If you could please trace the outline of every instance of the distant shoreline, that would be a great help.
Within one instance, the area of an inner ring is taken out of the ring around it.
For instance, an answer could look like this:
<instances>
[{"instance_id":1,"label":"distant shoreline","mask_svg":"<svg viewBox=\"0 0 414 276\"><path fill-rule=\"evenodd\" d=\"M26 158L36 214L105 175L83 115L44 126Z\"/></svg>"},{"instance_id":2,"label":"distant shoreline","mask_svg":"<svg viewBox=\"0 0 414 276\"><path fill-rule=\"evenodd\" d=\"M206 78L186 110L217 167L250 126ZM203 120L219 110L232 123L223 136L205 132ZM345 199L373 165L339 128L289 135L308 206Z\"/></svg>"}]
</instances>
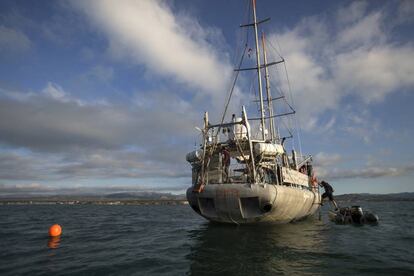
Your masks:
<instances>
[{"instance_id":1,"label":"distant shoreline","mask_svg":"<svg viewBox=\"0 0 414 276\"><path fill-rule=\"evenodd\" d=\"M0 197L0 205L186 205L188 203L184 195L177 195L152 193L151 195L146 195L146 196L134 194L123 193L121 194L97 195L39 195L33 196L27 195L19 197L6 196ZM343 202L370 201L376 202L385 201L397 201L414 202L414 193L395 193L393 194L351 194L335 195L335 200Z\"/></svg>"},{"instance_id":2,"label":"distant shoreline","mask_svg":"<svg viewBox=\"0 0 414 276\"><path fill-rule=\"evenodd\" d=\"M348 202L353 201L377 201L375 202L384 201L414 201L414 193L410 193L406 192L408 193L403 193L381 194L346 194L334 196L336 200Z\"/></svg>"},{"instance_id":3,"label":"distant shoreline","mask_svg":"<svg viewBox=\"0 0 414 276\"><path fill-rule=\"evenodd\" d=\"M61 200L39 199L0 199L0 205L152 205L186 205L188 204L187 200L178 200L174 199L170 200L162 200L140 199L132 199L112 200L108 199L102 200L89 200L91 199L83 200Z\"/></svg>"}]
</instances>

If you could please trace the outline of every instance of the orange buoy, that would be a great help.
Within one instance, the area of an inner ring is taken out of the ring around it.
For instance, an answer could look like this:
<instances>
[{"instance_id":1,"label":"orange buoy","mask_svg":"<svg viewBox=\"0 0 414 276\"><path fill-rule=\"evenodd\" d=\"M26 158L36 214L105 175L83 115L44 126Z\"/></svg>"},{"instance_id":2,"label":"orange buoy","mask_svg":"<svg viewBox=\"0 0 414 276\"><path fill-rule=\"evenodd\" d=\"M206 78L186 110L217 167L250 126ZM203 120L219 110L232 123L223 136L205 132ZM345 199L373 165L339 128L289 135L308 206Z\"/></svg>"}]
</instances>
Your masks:
<instances>
[{"instance_id":1,"label":"orange buoy","mask_svg":"<svg viewBox=\"0 0 414 276\"><path fill-rule=\"evenodd\" d=\"M52 225L49 229L49 236L53 237L60 236L62 232L61 226L59 224L56 224Z\"/></svg>"}]
</instances>

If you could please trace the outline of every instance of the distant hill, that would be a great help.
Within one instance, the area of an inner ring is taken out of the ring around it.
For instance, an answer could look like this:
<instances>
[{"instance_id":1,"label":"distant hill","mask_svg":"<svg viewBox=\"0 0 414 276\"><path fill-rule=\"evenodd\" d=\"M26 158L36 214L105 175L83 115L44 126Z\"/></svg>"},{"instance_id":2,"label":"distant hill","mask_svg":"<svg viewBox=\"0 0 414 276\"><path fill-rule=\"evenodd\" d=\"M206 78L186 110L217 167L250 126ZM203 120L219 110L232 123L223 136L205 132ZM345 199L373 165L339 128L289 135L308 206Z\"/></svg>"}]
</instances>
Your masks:
<instances>
[{"instance_id":1,"label":"distant hill","mask_svg":"<svg viewBox=\"0 0 414 276\"><path fill-rule=\"evenodd\" d=\"M141 192L122 192L107 194L66 194L62 195L58 194L52 195L32 195L28 194L24 195L6 196L0 196L0 201L15 200L35 200L46 201L44 200L53 201L67 201L71 200L78 201L92 201L103 200L107 201L112 200L116 200L120 201L127 200L186 200L185 195L183 194L176 195L171 193L166 193L147 191L143 191Z\"/></svg>"},{"instance_id":2,"label":"distant hill","mask_svg":"<svg viewBox=\"0 0 414 276\"><path fill-rule=\"evenodd\" d=\"M152 200L183 200L185 199L185 195L176 195L169 193L147 192L119 192L121 193L116 193L108 194L103 197L106 199L116 199L120 200L125 199L134 199L147 200L145 199Z\"/></svg>"},{"instance_id":3,"label":"distant hill","mask_svg":"<svg viewBox=\"0 0 414 276\"><path fill-rule=\"evenodd\" d=\"M365 193L359 194L347 194L339 195L335 196L335 199L341 201L414 201L414 193L410 193L406 192L404 193L382 194L369 194Z\"/></svg>"}]
</instances>

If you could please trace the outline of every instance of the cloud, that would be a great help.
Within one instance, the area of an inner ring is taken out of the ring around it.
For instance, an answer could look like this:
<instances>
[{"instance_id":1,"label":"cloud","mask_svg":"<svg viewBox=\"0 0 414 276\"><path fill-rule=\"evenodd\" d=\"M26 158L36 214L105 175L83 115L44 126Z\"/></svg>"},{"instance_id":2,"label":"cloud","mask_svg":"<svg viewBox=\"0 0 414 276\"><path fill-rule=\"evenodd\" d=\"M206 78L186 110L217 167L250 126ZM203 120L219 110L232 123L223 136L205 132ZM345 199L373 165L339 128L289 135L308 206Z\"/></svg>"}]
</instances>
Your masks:
<instances>
[{"instance_id":1,"label":"cloud","mask_svg":"<svg viewBox=\"0 0 414 276\"><path fill-rule=\"evenodd\" d=\"M366 12L368 6L368 2L366 1L353 1L348 7L339 9L337 13L337 21L343 24L347 24L352 23L362 18Z\"/></svg>"},{"instance_id":2,"label":"cloud","mask_svg":"<svg viewBox=\"0 0 414 276\"><path fill-rule=\"evenodd\" d=\"M88 72L83 75L84 78L89 79L94 79L103 82L107 83L112 81L114 76L114 69L111 67L109 66L97 65L93 67L88 71Z\"/></svg>"},{"instance_id":3,"label":"cloud","mask_svg":"<svg viewBox=\"0 0 414 276\"><path fill-rule=\"evenodd\" d=\"M317 166L331 166L337 164L343 160L343 157L339 154L333 153L335 154L330 154L323 152L318 152L314 157L314 164Z\"/></svg>"},{"instance_id":4,"label":"cloud","mask_svg":"<svg viewBox=\"0 0 414 276\"><path fill-rule=\"evenodd\" d=\"M375 41L381 41L381 39L384 39L385 34L384 34L381 26L383 17L383 14L380 12L374 12L366 16L362 17L350 26L343 29L338 35L338 39L337 43L342 47L351 46L358 47L362 44L366 44L371 43Z\"/></svg>"},{"instance_id":5,"label":"cloud","mask_svg":"<svg viewBox=\"0 0 414 276\"><path fill-rule=\"evenodd\" d=\"M314 47L312 39L318 40L323 38L304 37L301 33L308 32L301 29L305 26L300 25L293 30L285 32L281 34L274 34L269 37L270 42L274 45L280 44L285 49L282 54L285 59L291 85L296 108L301 119L304 123L304 129L312 129L317 122L316 116L331 108L335 108L340 96L335 91L336 89L327 71L326 65L321 62L318 58L311 53ZM280 85L285 93L289 90L286 82L282 82ZM314 25L316 29L320 27L315 23Z\"/></svg>"},{"instance_id":6,"label":"cloud","mask_svg":"<svg viewBox=\"0 0 414 276\"><path fill-rule=\"evenodd\" d=\"M414 2L410 0L401 0L400 2L399 0L398 13L398 18L402 21L413 21L414 19Z\"/></svg>"},{"instance_id":7,"label":"cloud","mask_svg":"<svg viewBox=\"0 0 414 276\"><path fill-rule=\"evenodd\" d=\"M193 108L174 95L161 92L153 92L151 98L146 99L145 105L140 106L130 103L109 104L100 102L85 102L71 96L58 85L49 82L41 94L33 94L19 99L3 96L0 101L0 139L3 143L17 147L25 147L35 150L58 151L65 151L69 148L117 148L127 145L136 145L147 148L157 144L170 144L170 137L179 140L193 132L194 120L195 116L184 116L184 114L195 114ZM168 110L177 110L172 113Z\"/></svg>"},{"instance_id":8,"label":"cloud","mask_svg":"<svg viewBox=\"0 0 414 276\"><path fill-rule=\"evenodd\" d=\"M40 176L48 172L44 168L45 164L44 162L40 163L34 158L26 156L13 152L0 152L0 179L7 180L38 180L42 177Z\"/></svg>"},{"instance_id":9,"label":"cloud","mask_svg":"<svg viewBox=\"0 0 414 276\"><path fill-rule=\"evenodd\" d=\"M206 97L222 104L231 70L227 56L219 53L218 48L222 48L222 33L217 29L201 26L197 19L187 15L176 15L167 1L75 1L71 2L103 36L107 42L107 50L114 58L146 68L151 81L169 82L168 88L137 90L131 98L109 102L104 99L88 100L77 98L60 84L49 81L41 91L28 93L0 90L0 179L14 181L38 181L130 178L135 179L164 178L171 179L189 178L190 169L184 158L185 152L192 149L196 132L193 127L201 123L200 111L209 105ZM293 28L268 36L273 45L279 44L283 47L296 104L305 129L322 132L340 128L348 134L358 135L368 143L379 131L379 122L364 112L355 113L362 107L383 101L387 96L400 90L413 87L413 62L414 50L412 42L394 40L391 25L402 24L408 20L395 22L386 9L368 9L368 2L355 2L338 10L338 19L318 16L305 18ZM376 177L407 174L413 170L409 167L391 168L372 167L350 170L332 168L343 160L342 155L319 152L314 159L319 174L335 178ZM92 67L83 76L89 80L110 82L117 76L113 66L100 64ZM17 41L19 51L27 51L31 46L30 40L20 31L1 26L0 49L4 37L8 36ZM98 40L100 47L87 48L79 54L89 61L97 59L102 40ZM350 98L359 102L358 108L343 109L343 103ZM182 92L175 89L183 85L195 92ZM66 28L64 24L52 32L64 38L59 28ZM24 189L41 189L46 187L33 185ZM214 116L222 105L215 105ZM238 86L235 93L240 96L242 91ZM67 34L76 34L74 26ZM330 116L338 110L346 110ZM134 91L124 91L125 95Z\"/></svg>"},{"instance_id":10,"label":"cloud","mask_svg":"<svg viewBox=\"0 0 414 276\"><path fill-rule=\"evenodd\" d=\"M384 137L388 130L381 130L379 120L371 115L367 109L360 108L355 111L354 107L348 106L343 108L345 115L342 116L343 121L341 127L347 136L351 135L351 137L360 138L364 143L368 144L372 143L375 138L378 138L380 131Z\"/></svg>"},{"instance_id":11,"label":"cloud","mask_svg":"<svg viewBox=\"0 0 414 276\"><path fill-rule=\"evenodd\" d=\"M191 138L197 134L193 126L196 125L194 107L171 93L156 91L151 93L152 97L137 96L133 101L114 104L100 101L85 101L74 97L57 84L49 82L41 93L0 93L0 145L14 149L26 149L23 153L4 150L0 150L0 179L17 180L39 180L133 178L172 178L189 177L190 172L184 156L194 142Z\"/></svg>"},{"instance_id":12,"label":"cloud","mask_svg":"<svg viewBox=\"0 0 414 276\"><path fill-rule=\"evenodd\" d=\"M382 45L378 46L374 46L368 49L359 48L349 52L338 54L336 61L336 72L338 85L350 93L358 92L358 94L365 102L376 102L384 100L385 96L398 90L414 86L414 80L412 77L414 74L414 63L411 58L414 54L414 47L410 45L397 46L391 45Z\"/></svg>"},{"instance_id":13,"label":"cloud","mask_svg":"<svg viewBox=\"0 0 414 276\"><path fill-rule=\"evenodd\" d=\"M62 164L59 169L55 172L57 176L72 178L90 178L92 177L100 179L121 178L133 178L135 179L153 177L162 178L176 178L185 177L189 178L191 174L189 170L183 170L182 154L176 154L170 149L166 149L171 156L169 158L157 156L157 157L152 156L151 152L117 151L107 151L101 150L75 157L73 161L68 164ZM166 150L161 147L158 150Z\"/></svg>"},{"instance_id":14,"label":"cloud","mask_svg":"<svg viewBox=\"0 0 414 276\"><path fill-rule=\"evenodd\" d=\"M0 25L0 51L2 54L7 53L21 53L26 51L30 49L31 47L31 42L30 40L22 31L11 28L5 27L7 26Z\"/></svg>"},{"instance_id":15,"label":"cloud","mask_svg":"<svg viewBox=\"0 0 414 276\"><path fill-rule=\"evenodd\" d=\"M51 82L48 82L46 87L44 88L42 92L47 96L48 96L56 100L62 100L66 98L67 96L67 95L63 89L63 88L58 85Z\"/></svg>"},{"instance_id":16,"label":"cloud","mask_svg":"<svg viewBox=\"0 0 414 276\"><path fill-rule=\"evenodd\" d=\"M324 176L333 179L342 179L363 178L373 178L388 177L392 176L392 177L405 175L410 174L414 171L414 165L407 165L409 166L393 167L368 167L359 169L343 170L334 169Z\"/></svg>"},{"instance_id":17,"label":"cloud","mask_svg":"<svg viewBox=\"0 0 414 276\"><path fill-rule=\"evenodd\" d=\"M51 153L40 153L28 151L22 152L0 152L0 179L12 181L51 181L93 179L133 179L164 178L175 179L184 177L190 179L191 172L186 165L182 153L166 147L161 147L157 149L153 148L150 150L168 151L168 156L154 154L145 150L140 151L122 150L95 150L85 149L81 152L71 151L64 153L55 154Z\"/></svg>"},{"instance_id":18,"label":"cloud","mask_svg":"<svg viewBox=\"0 0 414 276\"><path fill-rule=\"evenodd\" d=\"M10 185L0 184L0 192L3 195L11 193L13 194L26 193L33 193L31 192L41 193L50 192L54 190L54 188L37 183L32 183L28 184L22 184Z\"/></svg>"},{"instance_id":19,"label":"cloud","mask_svg":"<svg viewBox=\"0 0 414 276\"><path fill-rule=\"evenodd\" d=\"M24 197L27 196L42 196L65 195L70 195L74 196L79 195L101 195L119 193L131 193L131 195L142 195L140 196L150 195L154 193L172 193L176 194L185 192L185 187L180 185L176 186L147 188L139 185L117 185L95 186L83 186L77 185L69 187L60 187L52 185L47 185L34 182L36 183L20 184L0 184L0 198L20 196Z\"/></svg>"},{"instance_id":20,"label":"cloud","mask_svg":"<svg viewBox=\"0 0 414 276\"><path fill-rule=\"evenodd\" d=\"M369 10L367 2L355 2L339 9L337 19L329 16L305 18L292 29L285 30L279 33L274 33L268 38L272 45L281 45L288 69L296 106L305 130L311 130L323 123L320 119L326 112L340 109L343 102L351 97L356 101L362 101L366 105L382 102L388 95L414 87L414 81L412 77L414 73L414 45L409 41L401 41L395 40L393 31L398 24L405 24L407 21L399 21L390 9L378 9ZM282 82L281 87L287 92L287 85Z\"/></svg>"},{"instance_id":21,"label":"cloud","mask_svg":"<svg viewBox=\"0 0 414 276\"><path fill-rule=\"evenodd\" d=\"M175 16L168 5L163 1L152 1L148 0L136 1L115 1L105 0L103 1L73 1L73 5L87 15L91 21L108 39L111 52L116 56L147 67L153 73L168 77L172 77L179 83L183 83L194 88L198 88L207 95L221 98L231 73L231 69L225 56L220 56L216 50L217 45L213 45L209 41L217 41L217 36L221 36L217 30L202 27L195 18L183 15L179 18Z\"/></svg>"}]
</instances>

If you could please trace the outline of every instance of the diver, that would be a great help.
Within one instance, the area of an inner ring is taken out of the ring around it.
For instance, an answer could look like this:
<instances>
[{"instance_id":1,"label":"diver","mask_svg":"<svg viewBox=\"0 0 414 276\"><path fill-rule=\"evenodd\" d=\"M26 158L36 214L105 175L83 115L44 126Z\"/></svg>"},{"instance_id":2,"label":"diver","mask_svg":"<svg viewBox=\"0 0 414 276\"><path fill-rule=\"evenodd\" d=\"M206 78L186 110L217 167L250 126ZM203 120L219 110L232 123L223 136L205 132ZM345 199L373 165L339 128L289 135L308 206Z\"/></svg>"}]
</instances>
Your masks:
<instances>
[{"instance_id":1,"label":"diver","mask_svg":"<svg viewBox=\"0 0 414 276\"><path fill-rule=\"evenodd\" d=\"M327 182L325 181L321 181L319 184L320 186L324 188L325 192L322 194L322 198L321 205L323 205L323 202L326 197L330 198L329 199L335 207L335 211L338 210L338 206L333 197L333 194L334 190L332 186Z\"/></svg>"}]
</instances>

